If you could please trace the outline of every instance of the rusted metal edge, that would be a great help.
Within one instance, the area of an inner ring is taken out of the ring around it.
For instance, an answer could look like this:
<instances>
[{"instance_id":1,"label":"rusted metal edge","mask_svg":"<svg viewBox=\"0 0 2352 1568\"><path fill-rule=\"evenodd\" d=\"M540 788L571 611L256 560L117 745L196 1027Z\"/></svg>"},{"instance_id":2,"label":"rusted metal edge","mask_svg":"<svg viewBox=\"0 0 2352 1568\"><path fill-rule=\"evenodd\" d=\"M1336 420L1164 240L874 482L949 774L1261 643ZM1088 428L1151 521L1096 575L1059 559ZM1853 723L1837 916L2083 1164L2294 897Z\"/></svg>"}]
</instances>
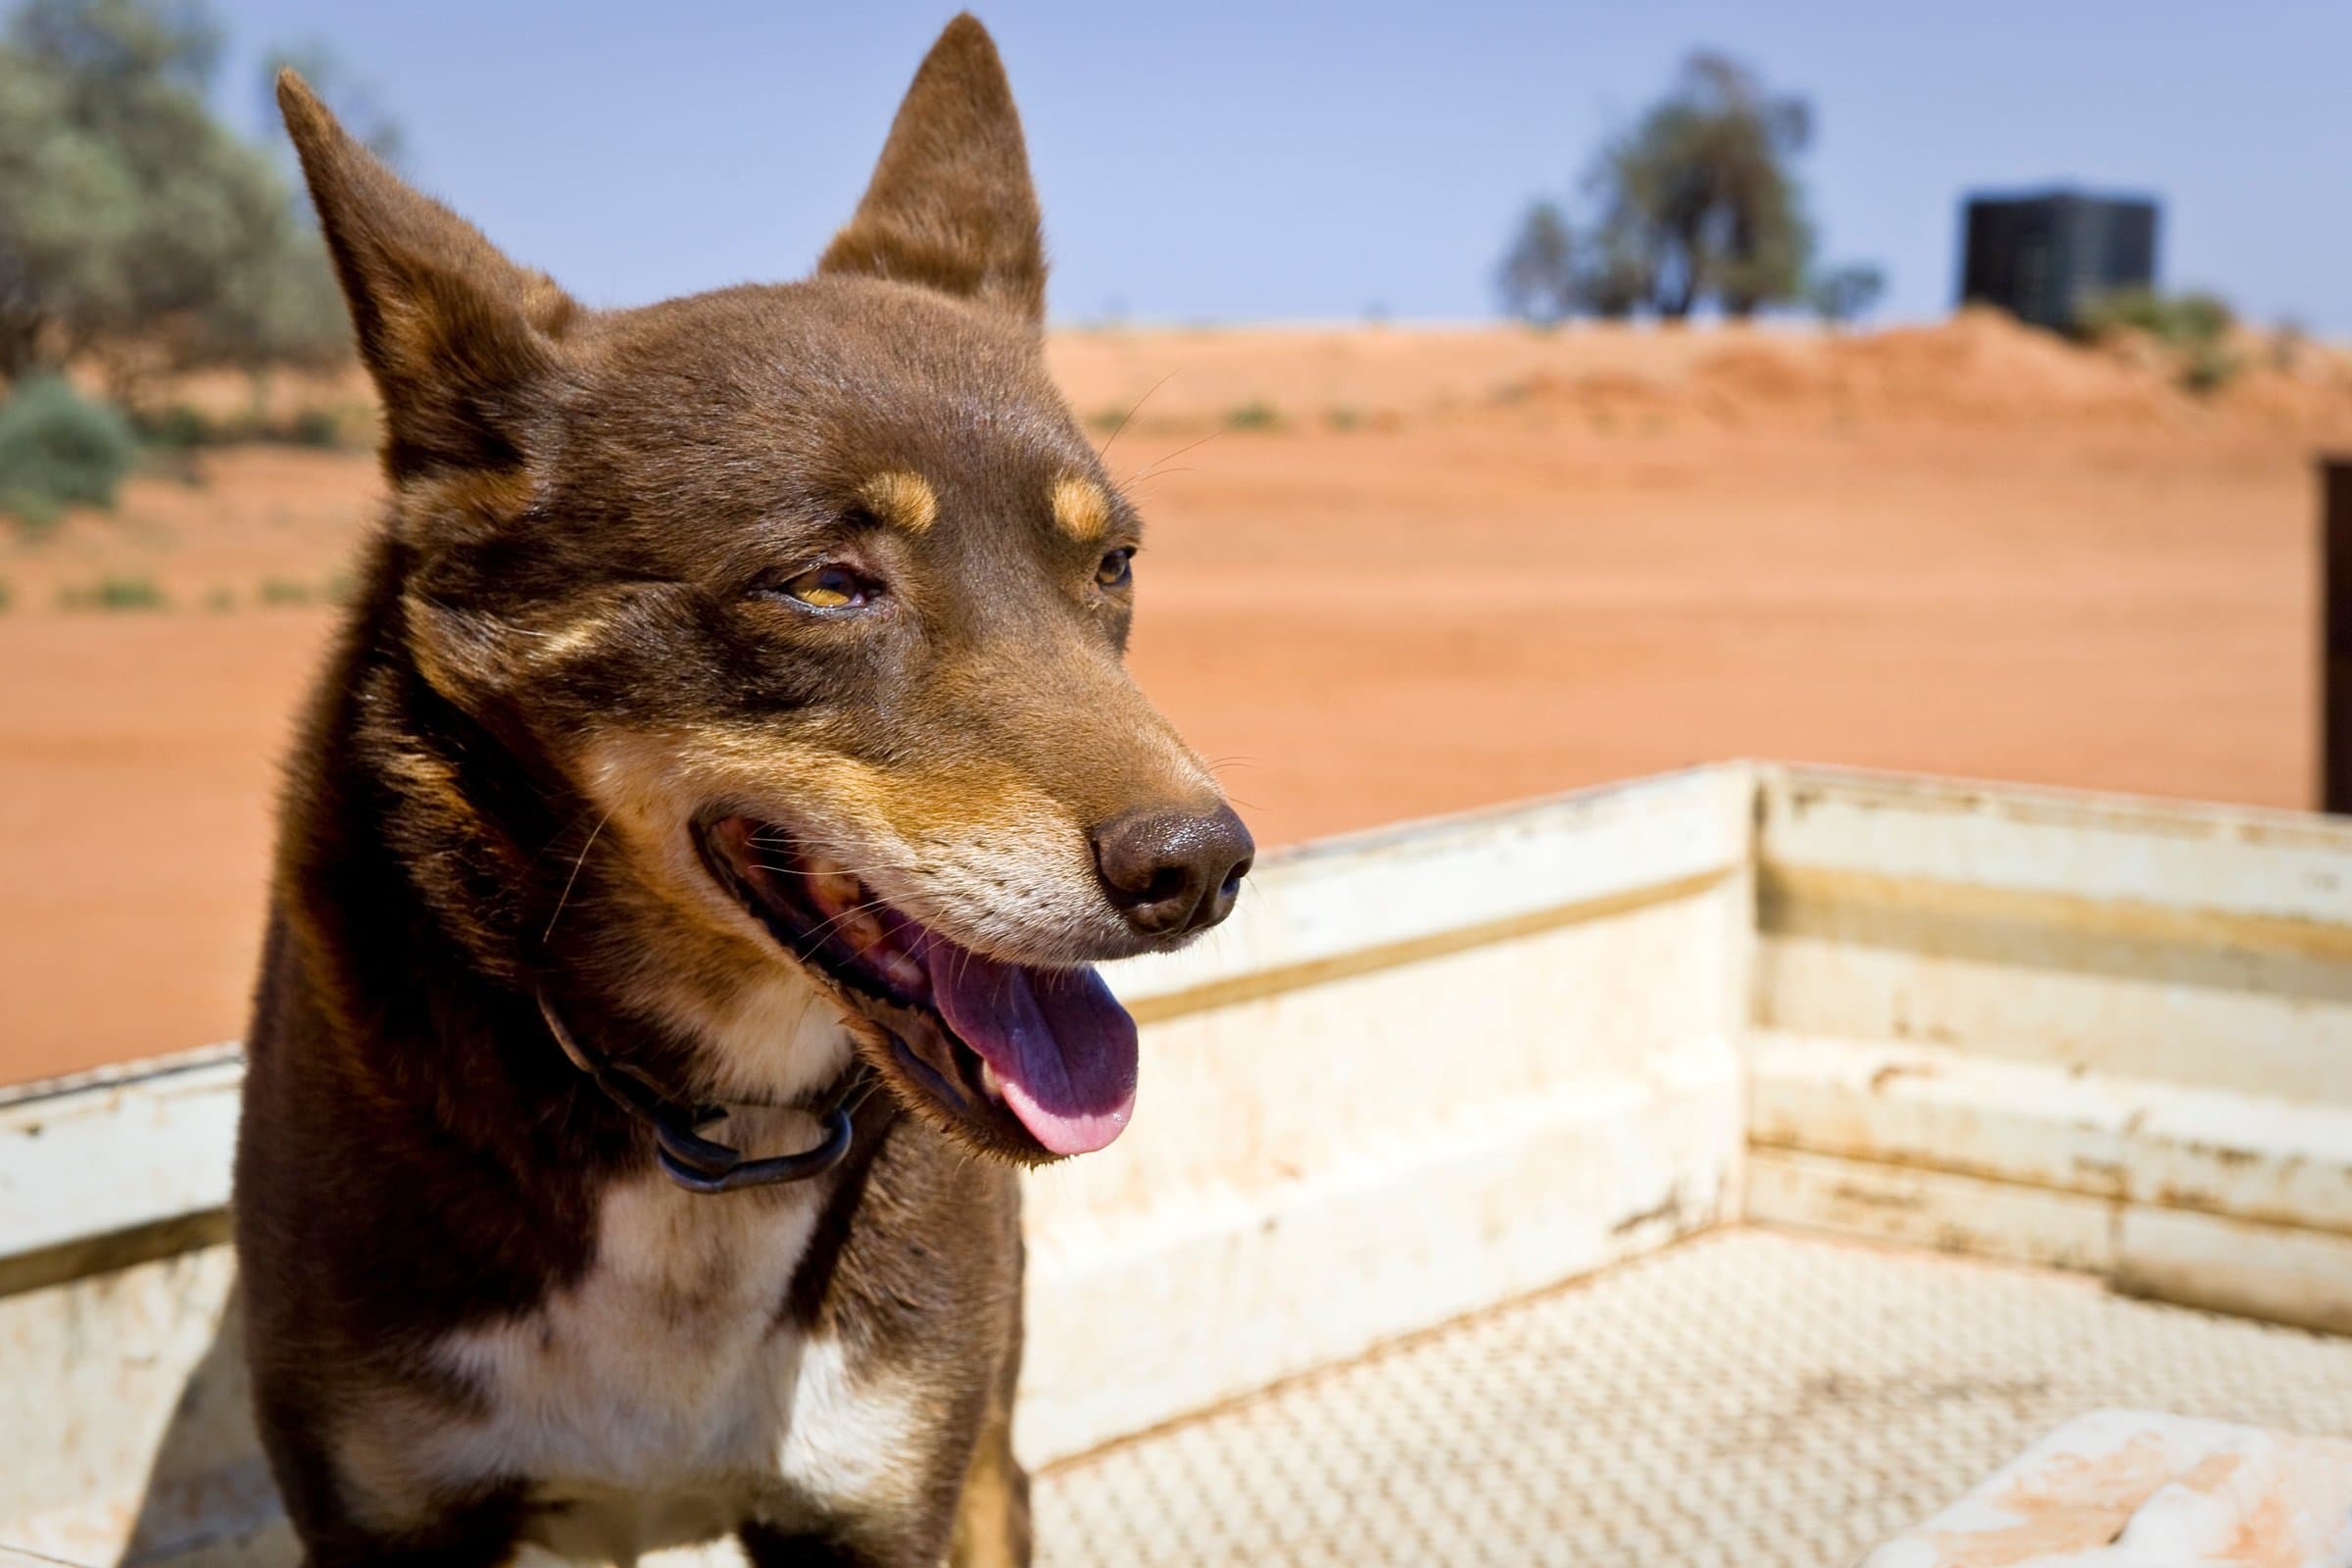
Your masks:
<instances>
[{"instance_id":1,"label":"rusted metal edge","mask_svg":"<svg viewBox=\"0 0 2352 1568\"><path fill-rule=\"evenodd\" d=\"M242 1044L231 1040L186 1051L101 1066L71 1074L0 1085L0 1115L14 1120L36 1102L131 1086L157 1085L171 1079L243 1059Z\"/></svg>"},{"instance_id":2,"label":"rusted metal edge","mask_svg":"<svg viewBox=\"0 0 2352 1568\"><path fill-rule=\"evenodd\" d=\"M225 1206L167 1217L149 1223L74 1240L0 1258L0 1298L47 1288L224 1244L230 1239L230 1216Z\"/></svg>"},{"instance_id":3,"label":"rusted metal edge","mask_svg":"<svg viewBox=\"0 0 2352 1568\"><path fill-rule=\"evenodd\" d=\"M2177 946L2251 949L2352 963L2352 926L2302 917L2253 914L2118 899L2084 897L1991 884L1858 871L1767 859L1758 865L1758 927L1763 935L1802 934L1799 914L1803 905L1842 905L2059 927L2085 935L2123 937Z\"/></svg>"}]
</instances>

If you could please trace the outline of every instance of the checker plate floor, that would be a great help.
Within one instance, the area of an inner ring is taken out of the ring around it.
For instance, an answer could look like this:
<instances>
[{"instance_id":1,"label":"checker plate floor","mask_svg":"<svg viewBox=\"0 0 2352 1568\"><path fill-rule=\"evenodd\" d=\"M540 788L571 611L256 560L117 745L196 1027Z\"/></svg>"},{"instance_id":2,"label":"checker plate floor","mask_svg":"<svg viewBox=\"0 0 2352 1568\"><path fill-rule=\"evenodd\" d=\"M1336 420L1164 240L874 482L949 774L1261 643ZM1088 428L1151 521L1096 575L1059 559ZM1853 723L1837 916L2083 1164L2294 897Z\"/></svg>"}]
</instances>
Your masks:
<instances>
[{"instance_id":1,"label":"checker plate floor","mask_svg":"<svg viewBox=\"0 0 2352 1568\"><path fill-rule=\"evenodd\" d=\"M2115 1296L2089 1277L1751 1229L1718 1232L1572 1285L1488 1312L1057 1467L1037 1479L1040 1562L1053 1568L1235 1564L1518 1564L1846 1568L1872 1544L1937 1509L2060 1422L2094 1407L2140 1406L2310 1433L2352 1436L2352 1342Z\"/></svg>"}]
</instances>

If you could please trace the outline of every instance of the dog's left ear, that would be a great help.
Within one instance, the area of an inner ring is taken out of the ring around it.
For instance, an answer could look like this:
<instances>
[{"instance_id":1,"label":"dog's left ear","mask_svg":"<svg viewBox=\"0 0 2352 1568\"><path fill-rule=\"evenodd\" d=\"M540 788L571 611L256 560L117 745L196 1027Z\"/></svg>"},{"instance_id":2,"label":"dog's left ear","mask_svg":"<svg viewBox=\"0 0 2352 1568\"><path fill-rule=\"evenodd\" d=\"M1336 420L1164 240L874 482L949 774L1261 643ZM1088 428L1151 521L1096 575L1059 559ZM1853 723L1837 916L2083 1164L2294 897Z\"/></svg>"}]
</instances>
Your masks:
<instances>
[{"instance_id":1,"label":"dog's left ear","mask_svg":"<svg viewBox=\"0 0 2352 1568\"><path fill-rule=\"evenodd\" d=\"M952 21L923 62L897 115L881 158L857 213L831 243L819 263L819 274L857 274L914 283L975 301L1037 327L1043 323L1046 270L1039 214L1019 120L1001 59L987 30L968 12Z\"/></svg>"}]
</instances>

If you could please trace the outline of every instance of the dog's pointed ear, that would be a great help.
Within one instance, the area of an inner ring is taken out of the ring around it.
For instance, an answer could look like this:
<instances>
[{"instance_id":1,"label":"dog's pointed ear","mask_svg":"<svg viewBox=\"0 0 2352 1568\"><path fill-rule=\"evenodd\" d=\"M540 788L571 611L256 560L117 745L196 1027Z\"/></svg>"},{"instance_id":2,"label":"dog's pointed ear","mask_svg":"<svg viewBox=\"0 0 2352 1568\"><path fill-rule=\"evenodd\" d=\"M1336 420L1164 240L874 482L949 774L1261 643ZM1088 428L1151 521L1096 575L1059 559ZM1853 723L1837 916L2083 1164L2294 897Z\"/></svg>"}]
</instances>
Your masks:
<instances>
[{"instance_id":1,"label":"dog's pointed ear","mask_svg":"<svg viewBox=\"0 0 2352 1568\"><path fill-rule=\"evenodd\" d=\"M858 274L914 283L981 303L1034 326L1043 325L1046 269L1039 212L1019 119L998 51L984 26L967 13L950 23L921 65L902 104L868 188L851 221L836 236L819 262L820 274Z\"/></svg>"},{"instance_id":2,"label":"dog's pointed ear","mask_svg":"<svg viewBox=\"0 0 2352 1568\"><path fill-rule=\"evenodd\" d=\"M509 262L471 225L403 182L349 135L299 75L288 69L276 80L277 101L298 153L328 249L348 303L360 350L384 403L386 469L395 481L434 468L510 467L518 465L532 415L557 370L556 342L579 309L549 277Z\"/></svg>"}]
</instances>

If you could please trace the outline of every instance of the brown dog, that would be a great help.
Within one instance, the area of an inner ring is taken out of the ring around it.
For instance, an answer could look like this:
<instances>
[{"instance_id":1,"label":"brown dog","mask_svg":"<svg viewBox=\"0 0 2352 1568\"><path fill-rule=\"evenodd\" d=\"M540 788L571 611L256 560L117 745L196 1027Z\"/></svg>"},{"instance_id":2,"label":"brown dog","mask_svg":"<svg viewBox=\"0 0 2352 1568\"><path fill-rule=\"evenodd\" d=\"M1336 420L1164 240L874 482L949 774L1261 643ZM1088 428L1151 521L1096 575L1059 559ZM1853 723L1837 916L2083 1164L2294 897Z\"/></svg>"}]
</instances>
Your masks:
<instances>
[{"instance_id":1,"label":"brown dog","mask_svg":"<svg viewBox=\"0 0 2352 1568\"><path fill-rule=\"evenodd\" d=\"M632 312L590 313L368 158L291 75L280 94L383 406L390 512L292 763L254 1027L236 1181L251 1364L270 1457L312 1565L496 1565L530 1549L595 1562L734 1532L758 1564L1026 1561L1026 1485L1007 1441L1020 1343L1017 1165L1098 1148L1118 1134L1135 1094L1135 1029L1086 963L1174 946L1229 910L1251 845L1207 773L1123 674L1137 522L1042 368L1042 242L1019 123L992 42L963 17L920 67L861 206L806 283L725 290Z\"/></svg>"}]
</instances>

